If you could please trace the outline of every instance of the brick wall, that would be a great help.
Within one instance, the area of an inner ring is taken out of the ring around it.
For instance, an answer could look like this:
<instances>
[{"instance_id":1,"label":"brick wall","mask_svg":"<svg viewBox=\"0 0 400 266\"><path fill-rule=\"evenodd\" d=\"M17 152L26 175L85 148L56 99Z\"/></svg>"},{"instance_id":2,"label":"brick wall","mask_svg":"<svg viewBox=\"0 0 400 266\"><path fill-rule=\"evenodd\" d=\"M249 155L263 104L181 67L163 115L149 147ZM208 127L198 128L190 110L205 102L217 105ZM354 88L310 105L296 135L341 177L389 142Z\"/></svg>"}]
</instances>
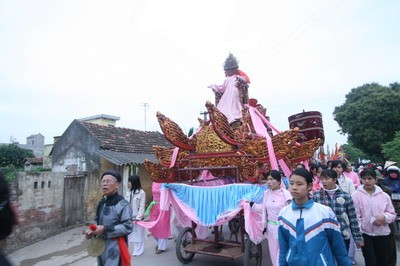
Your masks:
<instances>
[{"instance_id":1,"label":"brick wall","mask_svg":"<svg viewBox=\"0 0 400 266\"><path fill-rule=\"evenodd\" d=\"M47 238L60 232L66 229L61 227L61 212L63 196L64 174L62 173L43 172L39 173L26 173L22 172L17 175L16 183L12 186L13 199L18 203L20 214L20 224L14 230L7 240L7 242L5 250L7 253Z\"/></svg>"}]
</instances>

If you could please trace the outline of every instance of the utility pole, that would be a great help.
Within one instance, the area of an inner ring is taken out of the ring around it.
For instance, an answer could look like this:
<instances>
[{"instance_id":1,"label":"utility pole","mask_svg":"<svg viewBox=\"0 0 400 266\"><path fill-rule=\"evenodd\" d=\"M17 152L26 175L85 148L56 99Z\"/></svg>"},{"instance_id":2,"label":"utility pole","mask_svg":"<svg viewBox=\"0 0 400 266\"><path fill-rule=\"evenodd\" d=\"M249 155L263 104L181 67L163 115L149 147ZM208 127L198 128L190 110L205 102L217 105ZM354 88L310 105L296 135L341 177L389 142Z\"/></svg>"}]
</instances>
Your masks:
<instances>
[{"instance_id":1,"label":"utility pole","mask_svg":"<svg viewBox=\"0 0 400 266\"><path fill-rule=\"evenodd\" d=\"M146 124L147 119L146 118L146 112L149 105L147 104L149 103L143 103L140 105L144 107L144 121L145 131L147 131Z\"/></svg>"},{"instance_id":2,"label":"utility pole","mask_svg":"<svg viewBox=\"0 0 400 266\"><path fill-rule=\"evenodd\" d=\"M204 121L207 121L207 118L208 112L206 111L202 112L200 112L200 115L203 115Z\"/></svg>"}]
</instances>

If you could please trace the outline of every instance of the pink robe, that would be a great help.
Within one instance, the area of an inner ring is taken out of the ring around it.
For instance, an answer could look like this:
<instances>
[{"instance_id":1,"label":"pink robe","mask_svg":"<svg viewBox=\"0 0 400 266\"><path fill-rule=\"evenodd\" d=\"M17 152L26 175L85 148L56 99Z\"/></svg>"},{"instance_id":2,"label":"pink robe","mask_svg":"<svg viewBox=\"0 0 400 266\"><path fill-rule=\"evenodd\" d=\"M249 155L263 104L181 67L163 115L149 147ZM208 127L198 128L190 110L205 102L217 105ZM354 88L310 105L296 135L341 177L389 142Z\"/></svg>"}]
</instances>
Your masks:
<instances>
[{"instance_id":1,"label":"pink robe","mask_svg":"<svg viewBox=\"0 0 400 266\"><path fill-rule=\"evenodd\" d=\"M220 111L227 117L229 123L231 123L237 119L242 119L242 110L243 108L239 98L239 91L236 85L236 81L237 75L233 75L226 78L222 85L215 85L215 84L208 86L216 92L222 93L221 99L216 107Z\"/></svg>"}]
</instances>

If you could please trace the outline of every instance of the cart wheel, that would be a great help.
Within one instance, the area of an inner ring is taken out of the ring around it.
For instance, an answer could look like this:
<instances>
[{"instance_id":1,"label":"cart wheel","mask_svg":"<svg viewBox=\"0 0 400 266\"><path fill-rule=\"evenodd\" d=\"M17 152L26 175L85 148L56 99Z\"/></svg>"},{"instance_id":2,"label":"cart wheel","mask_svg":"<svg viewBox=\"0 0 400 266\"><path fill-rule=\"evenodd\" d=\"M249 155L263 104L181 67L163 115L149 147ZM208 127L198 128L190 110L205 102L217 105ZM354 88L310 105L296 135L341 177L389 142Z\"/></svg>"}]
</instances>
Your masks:
<instances>
[{"instance_id":1,"label":"cart wheel","mask_svg":"<svg viewBox=\"0 0 400 266\"><path fill-rule=\"evenodd\" d=\"M192 243L193 243L193 232L191 227L186 227L182 229L182 230L179 234L176 240L176 253L177 257L181 263L186 264L192 261L193 257L194 257L195 253L189 253L184 250L185 247Z\"/></svg>"},{"instance_id":2,"label":"cart wheel","mask_svg":"<svg viewBox=\"0 0 400 266\"><path fill-rule=\"evenodd\" d=\"M261 266L262 260L262 248L261 243L257 244L254 244L248 237L245 241L244 261L244 266Z\"/></svg>"}]
</instances>

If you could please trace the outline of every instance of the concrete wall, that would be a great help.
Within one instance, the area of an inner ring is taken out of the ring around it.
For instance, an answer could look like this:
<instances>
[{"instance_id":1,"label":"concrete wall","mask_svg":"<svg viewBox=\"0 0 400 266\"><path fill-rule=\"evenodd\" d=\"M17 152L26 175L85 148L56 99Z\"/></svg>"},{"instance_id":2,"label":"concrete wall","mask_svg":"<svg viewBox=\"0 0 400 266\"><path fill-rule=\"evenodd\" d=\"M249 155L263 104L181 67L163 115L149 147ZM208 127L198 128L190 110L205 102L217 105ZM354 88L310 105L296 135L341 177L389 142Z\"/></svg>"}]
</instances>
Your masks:
<instances>
[{"instance_id":1,"label":"concrete wall","mask_svg":"<svg viewBox=\"0 0 400 266\"><path fill-rule=\"evenodd\" d=\"M59 139L54 145L52 151L52 172L69 172L70 174L74 174L82 172L89 172L98 171L100 166L100 158L97 152L100 146L100 142L92 135L88 131L78 120L74 120Z\"/></svg>"},{"instance_id":2,"label":"concrete wall","mask_svg":"<svg viewBox=\"0 0 400 266\"><path fill-rule=\"evenodd\" d=\"M43 163L43 168L50 169L52 168L52 159L50 153L53 147L53 144L48 144L44 146Z\"/></svg>"},{"instance_id":3,"label":"concrete wall","mask_svg":"<svg viewBox=\"0 0 400 266\"><path fill-rule=\"evenodd\" d=\"M85 186L87 192L85 193L86 195L85 202L86 206L85 207L86 209L85 218L88 223L92 223L94 221L97 205L101 198L103 194L101 187L100 180L100 174L97 170L96 172L89 173L87 178L86 180L87 184Z\"/></svg>"},{"instance_id":4,"label":"concrete wall","mask_svg":"<svg viewBox=\"0 0 400 266\"><path fill-rule=\"evenodd\" d=\"M52 170L54 172L65 172L76 173L85 172L87 171L87 167L86 161L89 160L81 150L76 148L77 147L70 147L64 154L64 156L55 163L53 163Z\"/></svg>"},{"instance_id":5,"label":"concrete wall","mask_svg":"<svg viewBox=\"0 0 400 266\"><path fill-rule=\"evenodd\" d=\"M13 187L14 195L13 199L18 203L21 215L21 223L15 229L8 239L5 251L8 253L36 242L58 234L68 229L62 227L62 223L64 183L64 179L66 175L71 175L71 172L38 172L28 173L22 172L17 175L16 183ZM95 215L97 204L103 195L100 182L102 173L109 169L115 169L119 171L123 174L123 179L119 193L125 196L127 189L127 177L136 170L141 179L142 186L146 193L146 207L152 200L151 186L152 182L149 174L143 164L133 167L129 171L129 166L121 166L117 167L102 158L100 171L86 172L84 196L84 218L85 222L93 222Z\"/></svg>"},{"instance_id":6,"label":"concrete wall","mask_svg":"<svg viewBox=\"0 0 400 266\"><path fill-rule=\"evenodd\" d=\"M33 243L47 238L52 235L57 234L64 230L61 227L61 211L63 198L64 174L60 173L43 172L37 173L26 173L22 172L17 175L16 185L14 192L16 195L15 199L18 203L21 217L20 223L15 229L7 241L6 251L10 251L15 250Z\"/></svg>"}]
</instances>

